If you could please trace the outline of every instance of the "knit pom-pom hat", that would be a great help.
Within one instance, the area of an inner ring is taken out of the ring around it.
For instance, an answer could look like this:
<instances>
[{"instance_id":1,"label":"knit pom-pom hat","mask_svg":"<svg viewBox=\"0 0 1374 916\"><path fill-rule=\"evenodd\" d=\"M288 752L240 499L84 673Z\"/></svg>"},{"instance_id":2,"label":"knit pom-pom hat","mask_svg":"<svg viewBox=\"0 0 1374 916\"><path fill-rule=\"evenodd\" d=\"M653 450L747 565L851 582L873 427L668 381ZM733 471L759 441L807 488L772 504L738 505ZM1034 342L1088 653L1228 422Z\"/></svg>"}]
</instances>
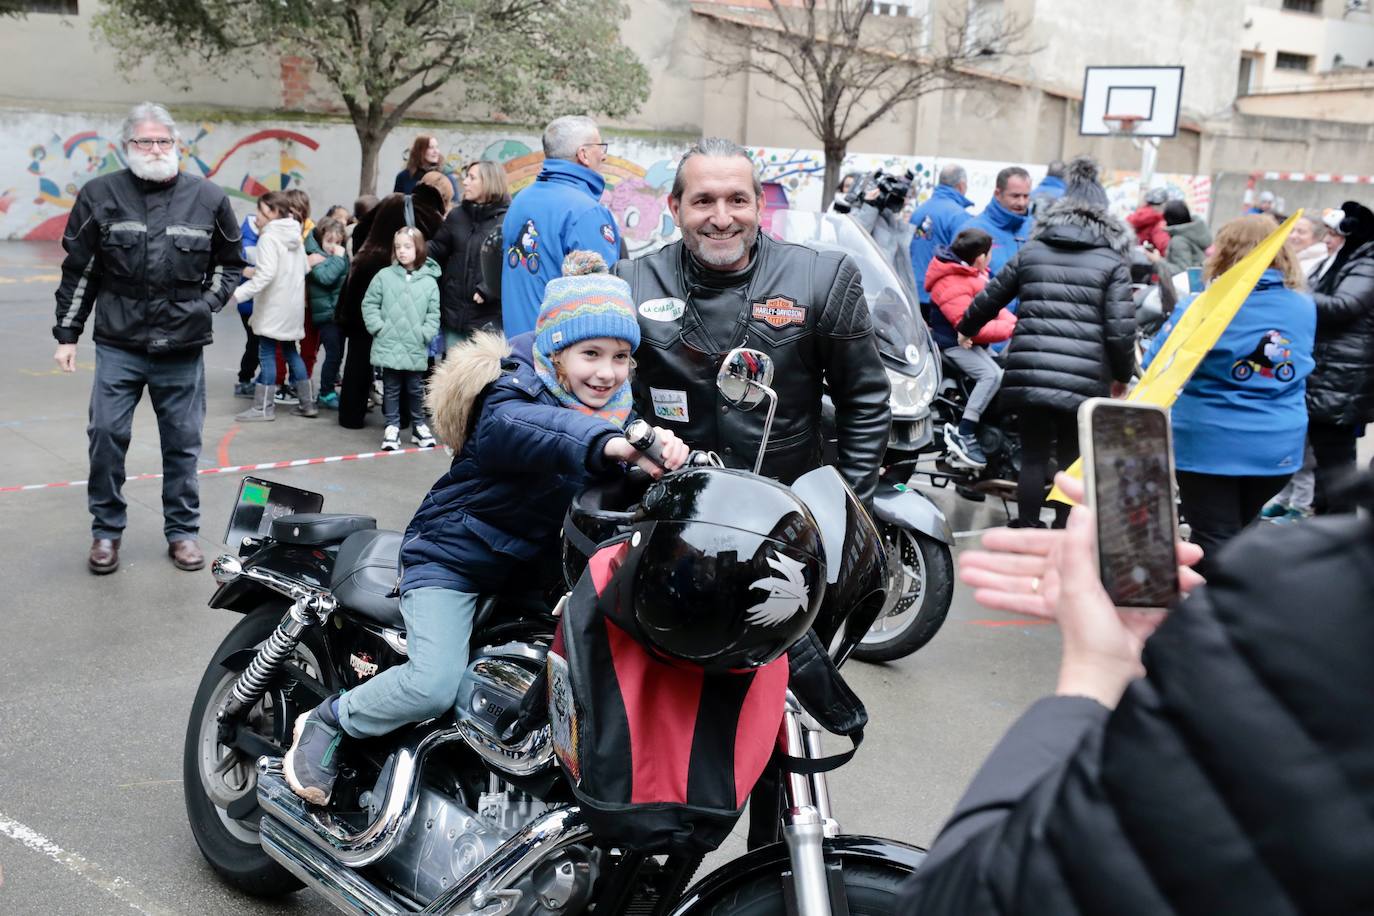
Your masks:
<instances>
[{"instance_id":1,"label":"knit pom-pom hat","mask_svg":"<svg viewBox=\"0 0 1374 916\"><path fill-rule=\"evenodd\" d=\"M609 274L604 260L594 251L573 251L564 259L562 277L551 280L546 286L542 308L536 324L533 351L536 371L547 389L565 406L602 417L622 426L628 417L632 403L628 380L602 408L594 409L584 404L560 384L553 358L556 353L579 342L596 338L612 338L629 342L632 352L640 344L640 330L627 282Z\"/></svg>"},{"instance_id":2,"label":"knit pom-pom hat","mask_svg":"<svg viewBox=\"0 0 1374 916\"><path fill-rule=\"evenodd\" d=\"M1110 205L1106 193L1100 182L1099 168L1095 160L1087 156L1077 156L1071 160L1066 168L1065 176L1066 186L1063 196L1106 210Z\"/></svg>"}]
</instances>

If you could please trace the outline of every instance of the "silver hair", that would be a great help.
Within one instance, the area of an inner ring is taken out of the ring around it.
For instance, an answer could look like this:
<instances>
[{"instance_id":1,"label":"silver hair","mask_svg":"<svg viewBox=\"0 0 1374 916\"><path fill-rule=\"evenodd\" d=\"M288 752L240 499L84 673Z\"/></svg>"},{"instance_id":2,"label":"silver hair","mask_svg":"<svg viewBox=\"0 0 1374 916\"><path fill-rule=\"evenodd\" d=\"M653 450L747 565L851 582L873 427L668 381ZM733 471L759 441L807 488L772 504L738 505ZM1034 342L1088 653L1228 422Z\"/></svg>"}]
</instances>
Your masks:
<instances>
[{"instance_id":1,"label":"silver hair","mask_svg":"<svg viewBox=\"0 0 1374 916\"><path fill-rule=\"evenodd\" d=\"M586 143L595 142L595 138L599 136L599 127L594 120L585 116L571 115L557 118L549 123L542 134L542 146L546 159L575 160L579 149Z\"/></svg>"},{"instance_id":2,"label":"silver hair","mask_svg":"<svg viewBox=\"0 0 1374 916\"><path fill-rule=\"evenodd\" d=\"M670 195L674 199L681 200L684 192L684 166L692 157L703 156L724 158L743 157L749 162L756 198L762 198L763 188L761 180L751 158L743 147L732 141L717 137L705 138L689 147L679 162Z\"/></svg>"},{"instance_id":3,"label":"silver hair","mask_svg":"<svg viewBox=\"0 0 1374 916\"><path fill-rule=\"evenodd\" d=\"M943 167L940 172L937 180L939 185L945 186L956 187L960 184L967 181L967 173L965 168L957 164L950 164Z\"/></svg>"},{"instance_id":4,"label":"silver hair","mask_svg":"<svg viewBox=\"0 0 1374 916\"><path fill-rule=\"evenodd\" d=\"M167 128L175 140L180 138L176 123L166 108L159 104L151 102L142 102L133 107L124 121L121 130L121 147L126 146L134 136L138 126L145 122L155 122Z\"/></svg>"}]
</instances>

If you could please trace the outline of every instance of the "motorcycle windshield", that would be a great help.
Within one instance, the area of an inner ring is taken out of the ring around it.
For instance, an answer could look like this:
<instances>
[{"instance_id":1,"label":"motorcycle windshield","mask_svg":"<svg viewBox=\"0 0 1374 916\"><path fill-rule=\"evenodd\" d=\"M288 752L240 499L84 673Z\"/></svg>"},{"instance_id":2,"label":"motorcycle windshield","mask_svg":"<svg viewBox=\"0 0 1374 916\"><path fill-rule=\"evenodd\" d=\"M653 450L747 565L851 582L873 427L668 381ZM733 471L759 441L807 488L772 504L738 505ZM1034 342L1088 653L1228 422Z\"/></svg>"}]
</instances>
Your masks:
<instances>
[{"instance_id":1,"label":"motorcycle windshield","mask_svg":"<svg viewBox=\"0 0 1374 916\"><path fill-rule=\"evenodd\" d=\"M800 244L818 251L835 251L850 255L859 265L865 295L881 352L895 368L905 373L916 374L931 351L931 344L917 304L874 239L848 214L822 213L794 210L779 210L773 214L771 234L780 240Z\"/></svg>"}]
</instances>

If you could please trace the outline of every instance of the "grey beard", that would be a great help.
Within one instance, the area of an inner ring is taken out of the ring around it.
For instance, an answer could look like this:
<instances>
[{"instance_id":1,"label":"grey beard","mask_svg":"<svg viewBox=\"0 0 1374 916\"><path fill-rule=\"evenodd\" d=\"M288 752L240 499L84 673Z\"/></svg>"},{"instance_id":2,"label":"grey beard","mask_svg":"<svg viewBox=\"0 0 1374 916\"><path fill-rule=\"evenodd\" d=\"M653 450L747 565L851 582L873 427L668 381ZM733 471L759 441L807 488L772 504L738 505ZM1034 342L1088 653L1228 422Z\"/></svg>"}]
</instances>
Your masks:
<instances>
[{"instance_id":1,"label":"grey beard","mask_svg":"<svg viewBox=\"0 0 1374 916\"><path fill-rule=\"evenodd\" d=\"M710 267L721 268L732 265L741 259L753 246L757 238L758 230L757 226L739 236L739 247L723 254L709 255L705 252L702 242L703 236L697 233L684 233L684 240L690 252L702 263Z\"/></svg>"},{"instance_id":2,"label":"grey beard","mask_svg":"<svg viewBox=\"0 0 1374 916\"><path fill-rule=\"evenodd\" d=\"M168 156L157 159L144 155L136 149L127 150L127 158L129 169L137 178L154 182L166 182L175 178L179 170L179 152L174 149Z\"/></svg>"}]
</instances>

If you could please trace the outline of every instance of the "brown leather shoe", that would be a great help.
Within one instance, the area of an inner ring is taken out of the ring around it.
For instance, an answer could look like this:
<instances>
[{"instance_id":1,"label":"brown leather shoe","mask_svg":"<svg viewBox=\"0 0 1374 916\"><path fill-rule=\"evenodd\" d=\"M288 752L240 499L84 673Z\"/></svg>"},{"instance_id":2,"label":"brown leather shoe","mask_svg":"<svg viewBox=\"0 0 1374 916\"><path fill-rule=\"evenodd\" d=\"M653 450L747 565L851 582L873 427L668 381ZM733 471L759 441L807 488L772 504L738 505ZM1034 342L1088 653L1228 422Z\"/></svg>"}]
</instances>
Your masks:
<instances>
[{"instance_id":1,"label":"brown leather shoe","mask_svg":"<svg viewBox=\"0 0 1374 916\"><path fill-rule=\"evenodd\" d=\"M120 539L94 538L91 546L88 559L88 567L93 574L100 575L110 574L117 570L119 563L119 555Z\"/></svg>"},{"instance_id":2,"label":"brown leather shoe","mask_svg":"<svg viewBox=\"0 0 1374 916\"><path fill-rule=\"evenodd\" d=\"M168 553L178 569L186 571L194 571L202 569L205 564L204 555L194 539L184 539L170 542L168 548Z\"/></svg>"}]
</instances>

